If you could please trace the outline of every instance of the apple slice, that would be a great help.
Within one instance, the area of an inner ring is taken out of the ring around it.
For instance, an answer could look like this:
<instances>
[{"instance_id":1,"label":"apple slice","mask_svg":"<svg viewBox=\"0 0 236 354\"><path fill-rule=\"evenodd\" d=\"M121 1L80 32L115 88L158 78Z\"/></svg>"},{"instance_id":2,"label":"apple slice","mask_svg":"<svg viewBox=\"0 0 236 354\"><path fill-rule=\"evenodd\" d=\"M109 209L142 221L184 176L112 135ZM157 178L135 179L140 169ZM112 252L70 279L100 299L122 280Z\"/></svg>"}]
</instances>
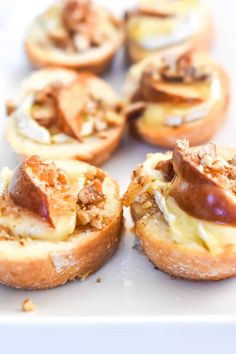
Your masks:
<instances>
[{"instance_id":1,"label":"apple slice","mask_svg":"<svg viewBox=\"0 0 236 354\"><path fill-rule=\"evenodd\" d=\"M38 156L32 156L22 163L21 163L14 173L11 179L9 189L10 195L14 202L14 203L31 211L41 217L54 228L58 219L72 213L75 208L76 200L70 193L70 185L69 180L66 174L63 170L57 168L54 163L45 163L41 162Z\"/></svg>"},{"instance_id":2,"label":"apple slice","mask_svg":"<svg viewBox=\"0 0 236 354\"><path fill-rule=\"evenodd\" d=\"M188 140L177 141L173 154L173 163L174 171L177 177L174 181L171 189L170 194L181 208L191 215L197 218L220 223L232 224L236 225L236 199L235 195L230 187L232 181L230 175L232 166L227 162L215 155L215 150L213 145L208 146L205 153L200 149L189 148Z\"/></svg>"},{"instance_id":3,"label":"apple slice","mask_svg":"<svg viewBox=\"0 0 236 354\"><path fill-rule=\"evenodd\" d=\"M78 79L72 82L69 86L65 86L58 90L57 97L57 105L59 116L58 124L60 128L63 132L76 139L82 141L80 133L81 129L84 119L83 115L83 111L87 96L86 90L85 90L81 80Z\"/></svg>"}]
</instances>

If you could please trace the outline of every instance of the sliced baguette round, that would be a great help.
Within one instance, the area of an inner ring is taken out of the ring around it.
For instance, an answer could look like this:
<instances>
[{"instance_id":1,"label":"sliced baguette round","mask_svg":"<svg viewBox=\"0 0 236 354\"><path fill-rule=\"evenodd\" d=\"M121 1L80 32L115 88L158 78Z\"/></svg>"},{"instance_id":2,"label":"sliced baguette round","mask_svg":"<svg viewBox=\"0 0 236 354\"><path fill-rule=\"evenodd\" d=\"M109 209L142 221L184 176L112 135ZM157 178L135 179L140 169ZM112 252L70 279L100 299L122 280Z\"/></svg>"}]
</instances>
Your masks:
<instances>
[{"instance_id":1,"label":"sliced baguette round","mask_svg":"<svg viewBox=\"0 0 236 354\"><path fill-rule=\"evenodd\" d=\"M184 123L178 126L170 126L162 124L159 124L155 127L150 128L143 122L142 117L132 120L131 119L130 132L147 142L154 145L168 148L172 148L175 146L176 140L185 137L187 137L192 145L197 145L202 144L210 140L220 128L227 116L227 112L230 95L230 80L224 69L219 65L211 61L210 65L212 69L217 76L217 79L220 85L220 95L216 101L210 106L208 112L201 119ZM143 65L155 59L155 55L146 59L137 65ZM194 56L199 56L199 58L204 55L202 53ZM161 101L157 104L161 105Z\"/></svg>"},{"instance_id":2,"label":"sliced baguette round","mask_svg":"<svg viewBox=\"0 0 236 354\"><path fill-rule=\"evenodd\" d=\"M1 237L0 244L0 283L16 288L33 289L43 289L55 287L77 278L84 279L90 274L94 272L105 263L117 248L121 234L123 221L122 214L122 208L119 197L119 189L117 183L115 182L106 175L103 185L103 192L106 197L105 206L106 220L102 229L95 229L90 226L86 226L78 228L64 240L60 241L50 241L50 234L48 240L43 240L27 238L5 240ZM88 171L94 167L82 162L74 161L55 161L56 166L79 175Z\"/></svg>"},{"instance_id":3,"label":"sliced baguette round","mask_svg":"<svg viewBox=\"0 0 236 354\"><path fill-rule=\"evenodd\" d=\"M117 29L116 33L111 40L104 42L102 46L91 48L85 52L77 53L68 53L49 44L45 27L48 20L48 13L55 10L60 14L60 6L53 6L37 17L35 19L29 28L26 36L25 45L26 54L34 66L38 67L53 66L59 66L71 69L76 69L88 71L91 71L97 74L101 74L107 67L116 53L123 43L124 39L123 23L111 14L112 21L116 24ZM109 12L106 9L99 7L99 11Z\"/></svg>"},{"instance_id":4,"label":"sliced baguette round","mask_svg":"<svg viewBox=\"0 0 236 354\"><path fill-rule=\"evenodd\" d=\"M93 135L84 137L82 142L72 138L63 143L58 143L50 144L40 143L20 134L17 129L16 122L12 114L8 119L6 127L6 137L14 151L25 157L35 154L39 154L42 159L47 160L53 160L57 159L64 160L79 160L98 165L102 164L105 160L109 159L112 154L117 147L124 133L126 122L124 114L121 111L121 120L119 125L109 127L100 135ZM20 88L16 101L20 102L25 95L32 90L43 87L43 85L54 81L61 81L67 84L77 79L82 80L84 85L89 85L91 91L96 93L97 96L106 102L113 104L120 102L120 99L108 84L103 80L89 73L77 73L71 70L59 68L46 68L37 71L30 75L30 77L23 82Z\"/></svg>"},{"instance_id":5,"label":"sliced baguette round","mask_svg":"<svg viewBox=\"0 0 236 354\"><path fill-rule=\"evenodd\" d=\"M175 277L188 280L209 281L216 281L236 276L236 257L235 244L230 244L229 240L226 236L226 243L221 249L216 252L212 252L208 249L200 244L191 241L190 234L183 235L186 242L179 242L174 240L168 223L163 213L154 201L150 209L145 208L145 203L143 204L138 201L138 197L131 203L129 198L131 213L135 226L135 232L140 241L143 251L158 269ZM217 147L217 151L226 161L231 159L236 154L236 150L221 147ZM143 172L148 170L149 164L140 165L136 170L133 179L140 176L145 182L145 177L149 176ZM167 155L157 154L161 156L153 160L155 165L159 161L163 161L161 155L165 159L172 158L170 153ZM130 188L136 193L137 187L136 182L132 180ZM144 183L139 191L146 190ZM186 220L183 220L183 226ZM133 194L132 199L135 199Z\"/></svg>"}]
</instances>

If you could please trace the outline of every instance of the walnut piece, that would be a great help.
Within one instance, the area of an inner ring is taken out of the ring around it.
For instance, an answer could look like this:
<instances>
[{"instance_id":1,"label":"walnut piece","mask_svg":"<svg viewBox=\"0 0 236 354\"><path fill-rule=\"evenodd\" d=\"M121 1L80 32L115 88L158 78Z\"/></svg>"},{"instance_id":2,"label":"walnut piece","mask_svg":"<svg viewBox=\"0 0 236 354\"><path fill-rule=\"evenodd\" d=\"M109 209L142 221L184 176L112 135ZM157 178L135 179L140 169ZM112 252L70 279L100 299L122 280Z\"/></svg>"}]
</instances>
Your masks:
<instances>
[{"instance_id":1,"label":"walnut piece","mask_svg":"<svg viewBox=\"0 0 236 354\"><path fill-rule=\"evenodd\" d=\"M104 195L102 192L98 192L95 186L93 185L89 185L80 190L78 197L79 202L80 202L84 205L93 204L97 204L105 199Z\"/></svg>"},{"instance_id":2,"label":"walnut piece","mask_svg":"<svg viewBox=\"0 0 236 354\"><path fill-rule=\"evenodd\" d=\"M191 54L188 53L183 55L178 58L164 58L162 67L159 71L162 80L169 82L176 82L191 83L196 82L205 81L209 79L210 75L205 67L196 67L193 62Z\"/></svg>"}]
</instances>

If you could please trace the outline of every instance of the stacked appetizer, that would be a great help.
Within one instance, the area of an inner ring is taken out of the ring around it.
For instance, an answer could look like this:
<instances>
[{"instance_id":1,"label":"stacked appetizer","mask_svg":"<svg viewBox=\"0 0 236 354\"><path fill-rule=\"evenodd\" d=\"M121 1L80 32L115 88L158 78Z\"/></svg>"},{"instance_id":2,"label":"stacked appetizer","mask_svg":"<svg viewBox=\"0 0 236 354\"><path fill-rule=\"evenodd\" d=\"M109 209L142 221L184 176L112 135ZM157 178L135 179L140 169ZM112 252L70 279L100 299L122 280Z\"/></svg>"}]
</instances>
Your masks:
<instances>
[{"instance_id":1,"label":"stacked appetizer","mask_svg":"<svg viewBox=\"0 0 236 354\"><path fill-rule=\"evenodd\" d=\"M35 155L26 159L13 172L5 167L0 173L0 283L19 288L42 289L57 286L75 278L85 278L100 267L112 254L117 247L120 236L122 224L122 210L118 186L106 173L95 167L79 161L67 161L43 162Z\"/></svg>"},{"instance_id":2,"label":"stacked appetizer","mask_svg":"<svg viewBox=\"0 0 236 354\"><path fill-rule=\"evenodd\" d=\"M77 159L98 165L108 159L120 141L125 127L125 120L122 103L120 99L105 81L89 73L77 73L71 70L56 68L38 70L22 83L18 95L14 101L9 101L7 105L9 116L6 133L7 138L15 151L25 156L39 154L44 159L50 160L57 159Z\"/></svg>"},{"instance_id":3,"label":"stacked appetizer","mask_svg":"<svg viewBox=\"0 0 236 354\"><path fill-rule=\"evenodd\" d=\"M190 50L194 51L199 50L204 50L208 48L212 37L212 22L211 17L205 5L198 0L139 0L137 6L134 10L127 12L126 17L127 46L129 56L132 62L138 61L151 54L162 54L167 53L171 48L186 50Z\"/></svg>"},{"instance_id":4,"label":"stacked appetizer","mask_svg":"<svg viewBox=\"0 0 236 354\"><path fill-rule=\"evenodd\" d=\"M178 140L173 153L159 154L149 154L145 162L137 167L133 174L132 180L123 200L126 206L130 206L137 233L144 251L153 263L160 269L174 276L186 279L203 280L218 280L231 277L236 275L236 241L235 237L236 215L236 160L235 151L218 147L211 143L205 146L197 148L190 148L187 139Z\"/></svg>"},{"instance_id":5,"label":"stacked appetizer","mask_svg":"<svg viewBox=\"0 0 236 354\"><path fill-rule=\"evenodd\" d=\"M32 63L38 66L62 66L70 68L74 68L91 70L95 72L99 72L103 71L121 45L124 38L122 22L115 17L106 9L93 3L89 0L66 0L52 6L42 14L37 17L29 28L25 44L26 51Z\"/></svg>"},{"instance_id":6,"label":"stacked appetizer","mask_svg":"<svg viewBox=\"0 0 236 354\"><path fill-rule=\"evenodd\" d=\"M225 118L229 95L229 80L227 75L223 69L204 53L182 53L175 50L167 56L161 57L158 55L150 56L139 63L132 66L127 77L125 87L125 91L127 102L127 115L131 122L131 129L137 133L143 139L155 145L166 147L174 147L176 139L186 136L192 145L196 145L208 141L216 132Z\"/></svg>"}]
</instances>

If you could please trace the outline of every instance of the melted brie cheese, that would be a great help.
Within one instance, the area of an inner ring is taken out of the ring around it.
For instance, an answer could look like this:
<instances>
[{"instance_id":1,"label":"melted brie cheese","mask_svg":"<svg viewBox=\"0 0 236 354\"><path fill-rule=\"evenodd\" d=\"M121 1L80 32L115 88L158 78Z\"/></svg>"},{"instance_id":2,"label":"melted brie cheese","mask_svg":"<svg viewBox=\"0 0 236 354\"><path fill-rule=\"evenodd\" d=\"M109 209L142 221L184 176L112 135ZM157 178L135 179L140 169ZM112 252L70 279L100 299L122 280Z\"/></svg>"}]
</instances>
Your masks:
<instances>
[{"instance_id":1,"label":"melted brie cheese","mask_svg":"<svg viewBox=\"0 0 236 354\"><path fill-rule=\"evenodd\" d=\"M36 121L31 118L31 110L34 99L34 95L29 95L24 98L19 106L13 113L13 119L15 119L16 125L19 133L25 137L26 137L32 140L40 143L49 144L51 143L51 138L50 134L47 129L39 125Z\"/></svg>"}]
</instances>

